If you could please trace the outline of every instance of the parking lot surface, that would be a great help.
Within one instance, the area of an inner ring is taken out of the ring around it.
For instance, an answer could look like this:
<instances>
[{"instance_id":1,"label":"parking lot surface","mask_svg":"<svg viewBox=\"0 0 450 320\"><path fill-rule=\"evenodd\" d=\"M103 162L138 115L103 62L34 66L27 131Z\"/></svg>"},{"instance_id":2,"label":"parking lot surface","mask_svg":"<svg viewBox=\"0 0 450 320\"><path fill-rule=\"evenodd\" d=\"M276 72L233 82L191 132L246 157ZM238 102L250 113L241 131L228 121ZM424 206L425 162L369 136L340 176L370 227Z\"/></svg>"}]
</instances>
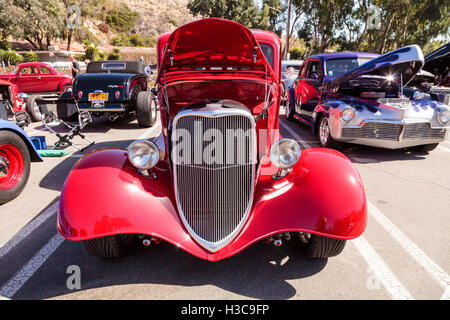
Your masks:
<instances>
[{"instance_id":1,"label":"parking lot surface","mask_svg":"<svg viewBox=\"0 0 450 320\"><path fill-rule=\"evenodd\" d=\"M213 263L199 259L167 243L148 247L137 247L134 252L120 260L103 260L89 254L81 243L64 240L56 231L56 213L60 191L71 168L85 153L99 148L112 147L126 148L134 139L158 136L162 127L158 124L151 128L139 128L134 118L123 119L112 123L101 117L85 128L84 133L96 143L83 153L69 147L70 155L58 158L46 158L40 163L32 163L30 179L25 189L18 198L0 207L0 297L11 299L450 299L450 169L450 141L443 142L437 149L429 153L413 153L403 150L388 150L358 146L344 145L341 150L356 166L362 178L369 203L367 228L362 237L348 242L342 254L334 258L313 260L304 257L296 246L290 242L278 247L259 242L225 260ZM317 137L312 136L309 128L300 123L286 121L283 112L280 116L280 130L282 135L299 141L303 148L318 148ZM44 135L49 146L57 140L39 123L34 123L25 130L31 136ZM79 271L80 279L79 286L73 286L72 278L73 270ZM74 139L81 147L84 142Z\"/></svg>"}]
</instances>

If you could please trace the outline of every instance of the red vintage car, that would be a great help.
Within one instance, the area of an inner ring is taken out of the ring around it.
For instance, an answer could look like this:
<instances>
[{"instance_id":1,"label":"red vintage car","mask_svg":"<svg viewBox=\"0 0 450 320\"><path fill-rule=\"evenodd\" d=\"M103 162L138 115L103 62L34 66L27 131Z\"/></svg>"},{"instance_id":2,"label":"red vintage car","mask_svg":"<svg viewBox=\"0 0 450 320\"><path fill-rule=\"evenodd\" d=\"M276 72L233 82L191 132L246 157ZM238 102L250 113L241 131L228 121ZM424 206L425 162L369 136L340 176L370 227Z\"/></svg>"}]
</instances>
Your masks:
<instances>
[{"instance_id":1,"label":"red vintage car","mask_svg":"<svg viewBox=\"0 0 450 320\"><path fill-rule=\"evenodd\" d=\"M20 91L29 95L26 105L26 110L33 121L39 121L41 118L39 108L35 100L40 98L41 95L55 94L59 94L66 90L72 86L72 76L69 74L57 71L48 63L38 62L21 63L16 67L12 74L0 74L0 80L6 80L16 85Z\"/></svg>"},{"instance_id":2,"label":"red vintage car","mask_svg":"<svg viewBox=\"0 0 450 320\"><path fill-rule=\"evenodd\" d=\"M100 257L120 257L134 239L140 239L144 245L166 241L202 259L216 261L232 256L255 242L263 239L278 246L289 240L299 241L298 249L314 259L337 255L342 251L347 240L360 236L365 229L367 217L367 203L361 178L351 161L339 152L328 149L301 150L296 141L281 138L278 132L281 95L281 41L275 34L265 31L251 31L238 23L216 18L209 18L187 24L159 38L157 92L160 103L162 134L156 139L135 140L127 149L101 149L86 155L74 167L67 178L61 194L57 223L58 232L67 239L84 242L88 251Z\"/></svg>"},{"instance_id":3,"label":"red vintage car","mask_svg":"<svg viewBox=\"0 0 450 320\"><path fill-rule=\"evenodd\" d=\"M25 104L27 100L27 95L23 93L20 93L18 87L14 84L4 80L0 80L0 118L11 121L22 127L30 123L30 118L25 111Z\"/></svg>"}]
</instances>

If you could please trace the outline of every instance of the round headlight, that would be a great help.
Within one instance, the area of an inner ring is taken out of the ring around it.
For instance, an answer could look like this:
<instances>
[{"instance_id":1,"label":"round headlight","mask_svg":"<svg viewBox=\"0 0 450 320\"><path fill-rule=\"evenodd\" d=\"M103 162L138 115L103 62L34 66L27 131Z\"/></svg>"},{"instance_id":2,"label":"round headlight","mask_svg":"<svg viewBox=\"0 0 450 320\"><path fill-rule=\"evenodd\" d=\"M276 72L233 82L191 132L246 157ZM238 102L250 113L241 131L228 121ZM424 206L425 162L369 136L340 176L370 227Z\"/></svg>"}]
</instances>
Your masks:
<instances>
[{"instance_id":1,"label":"round headlight","mask_svg":"<svg viewBox=\"0 0 450 320\"><path fill-rule=\"evenodd\" d=\"M159 159L159 150L156 145L152 142L147 140L135 140L128 148L128 158L133 165L137 168L143 170L149 169L155 166Z\"/></svg>"},{"instance_id":2,"label":"round headlight","mask_svg":"<svg viewBox=\"0 0 450 320\"><path fill-rule=\"evenodd\" d=\"M354 117L356 112L353 108L347 108L342 111L341 118L343 121L347 122L351 121Z\"/></svg>"},{"instance_id":3,"label":"round headlight","mask_svg":"<svg viewBox=\"0 0 450 320\"><path fill-rule=\"evenodd\" d=\"M450 110L446 108L442 108L442 109L438 111L437 116L438 121L442 124L444 125L448 123L450 119Z\"/></svg>"},{"instance_id":4,"label":"round headlight","mask_svg":"<svg viewBox=\"0 0 450 320\"><path fill-rule=\"evenodd\" d=\"M271 146L270 153L270 159L274 165L281 169L288 169L294 166L298 161L301 155L301 149L297 142L293 140L289 139L281 139L276 142Z\"/></svg>"}]
</instances>

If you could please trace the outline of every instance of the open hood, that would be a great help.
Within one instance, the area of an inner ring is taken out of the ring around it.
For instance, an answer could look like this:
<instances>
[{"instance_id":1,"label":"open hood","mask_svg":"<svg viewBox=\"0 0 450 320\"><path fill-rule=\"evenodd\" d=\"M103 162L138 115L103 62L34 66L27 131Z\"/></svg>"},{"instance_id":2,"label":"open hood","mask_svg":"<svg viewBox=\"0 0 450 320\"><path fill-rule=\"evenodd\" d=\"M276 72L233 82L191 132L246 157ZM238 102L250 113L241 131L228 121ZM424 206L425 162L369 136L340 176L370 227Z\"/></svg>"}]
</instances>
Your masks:
<instances>
[{"instance_id":1,"label":"open hood","mask_svg":"<svg viewBox=\"0 0 450 320\"><path fill-rule=\"evenodd\" d=\"M390 52L380 56L364 64L359 67L349 71L341 76L333 80L329 84L330 88L337 88L343 83L357 77L364 75L393 76L400 80L400 74L402 77L404 87L416 74L420 70L424 64L424 58L421 49L416 45L411 45Z\"/></svg>"},{"instance_id":2,"label":"open hood","mask_svg":"<svg viewBox=\"0 0 450 320\"><path fill-rule=\"evenodd\" d=\"M170 36L159 67L157 81L166 74L175 71L199 71L204 72L209 70L213 71L225 71L229 70L234 71L258 71L265 77L275 80L276 78L270 65L266 59L257 41L251 31L242 25L238 23L228 20L216 18L207 18L186 24L175 30Z\"/></svg>"},{"instance_id":3,"label":"open hood","mask_svg":"<svg viewBox=\"0 0 450 320\"><path fill-rule=\"evenodd\" d=\"M425 64L423 69L433 74L439 76L443 81L450 70L450 42L437 49L425 56Z\"/></svg>"}]
</instances>

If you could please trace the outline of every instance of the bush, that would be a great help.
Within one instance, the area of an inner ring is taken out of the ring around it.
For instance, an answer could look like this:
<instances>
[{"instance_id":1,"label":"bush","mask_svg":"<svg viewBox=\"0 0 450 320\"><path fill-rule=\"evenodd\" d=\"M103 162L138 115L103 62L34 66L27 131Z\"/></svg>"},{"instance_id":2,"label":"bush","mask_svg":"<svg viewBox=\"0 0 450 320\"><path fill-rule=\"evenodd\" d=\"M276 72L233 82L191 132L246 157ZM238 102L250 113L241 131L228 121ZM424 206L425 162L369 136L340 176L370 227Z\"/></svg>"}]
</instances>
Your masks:
<instances>
[{"instance_id":1,"label":"bush","mask_svg":"<svg viewBox=\"0 0 450 320\"><path fill-rule=\"evenodd\" d=\"M81 26L83 27L74 30L74 33L73 37L76 42L81 42L84 44L88 43L88 44L92 43L97 44L99 43L99 40L91 33L87 27Z\"/></svg>"},{"instance_id":2,"label":"bush","mask_svg":"<svg viewBox=\"0 0 450 320\"><path fill-rule=\"evenodd\" d=\"M26 53L22 55L23 57L23 61L26 62L34 62L38 61L38 54L34 52L28 52L30 53Z\"/></svg>"},{"instance_id":3,"label":"bush","mask_svg":"<svg viewBox=\"0 0 450 320\"><path fill-rule=\"evenodd\" d=\"M170 20L169 18L169 23L176 27L177 25L177 21L175 19L171 18Z\"/></svg>"},{"instance_id":4,"label":"bush","mask_svg":"<svg viewBox=\"0 0 450 320\"><path fill-rule=\"evenodd\" d=\"M85 43L85 49L84 60L87 59L91 61L106 60L107 54L104 52L100 52L96 44L90 43L92 44L86 45Z\"/></svg>"},{"instance_id":5,"label":"bush","mask_svg":"<svg viewBox=\"0 0 450 320\"><path fill-rule=\"evenodd\" d=\"M10 50L1 50L0 48L0 62L4 62L7 65L15 65L23 62L24 60L23 56L18 54L14 51Z\"/></svg>"},{"instance_id":6,"label":"bush","mask_svg":"<svg viewBox=\"0 0 450 320\"><path fill-rule=\"evenodd\" d=\"M107 59L108 60L121 60L121 56L120 51L119 49L115 48L112 53L108 54Z\"/></svg>"},{"instance_id":7,"label":"bush","mask_svg":"<svg viewBox=\"0 0 450 320\"><path fill-rule=\"evenodd\" d=\"M11 48L11 47L8 41L6 40L1 40L0 43L0 50L10 50Z\"/></svg>"},{"instance_id":8,"label":"bush","mask_svg":"<svg viewBox=\"0 0 450 320\"><path fill-rule=\"evenodd\" d=\"M138 13L133 11L127 6L124 4L120 10L115 9L109 12L106 16L106 23L111 27L118 31L125 32L130 31L134 26L137 16L138 18Z\"/></svg>"},{"instance_id":9,"label":"bush","mask_svg":"<svg viewBox=\"0 0 450 320\"><path fill-rule=\"evenodd\" d=\"M303 53L300 48L295 47L290 50L290 59L293 60L301 59L303 55Z\"/></svg>"},{"instance_id":10,"label":"bush","mask_svg":"<svg viewBox=\"0 0 450 320\"><path fill-rule=\"evenodd\" d=\"M120 33L112 38L111 39L111 44L115 46L123 46L144 47L150 47L154 45L155 44L155 40L154 38L150 36L144 37L140 35L135 33L135 34L128 35L124 33Z\"/></svg>"}]
</instances>

